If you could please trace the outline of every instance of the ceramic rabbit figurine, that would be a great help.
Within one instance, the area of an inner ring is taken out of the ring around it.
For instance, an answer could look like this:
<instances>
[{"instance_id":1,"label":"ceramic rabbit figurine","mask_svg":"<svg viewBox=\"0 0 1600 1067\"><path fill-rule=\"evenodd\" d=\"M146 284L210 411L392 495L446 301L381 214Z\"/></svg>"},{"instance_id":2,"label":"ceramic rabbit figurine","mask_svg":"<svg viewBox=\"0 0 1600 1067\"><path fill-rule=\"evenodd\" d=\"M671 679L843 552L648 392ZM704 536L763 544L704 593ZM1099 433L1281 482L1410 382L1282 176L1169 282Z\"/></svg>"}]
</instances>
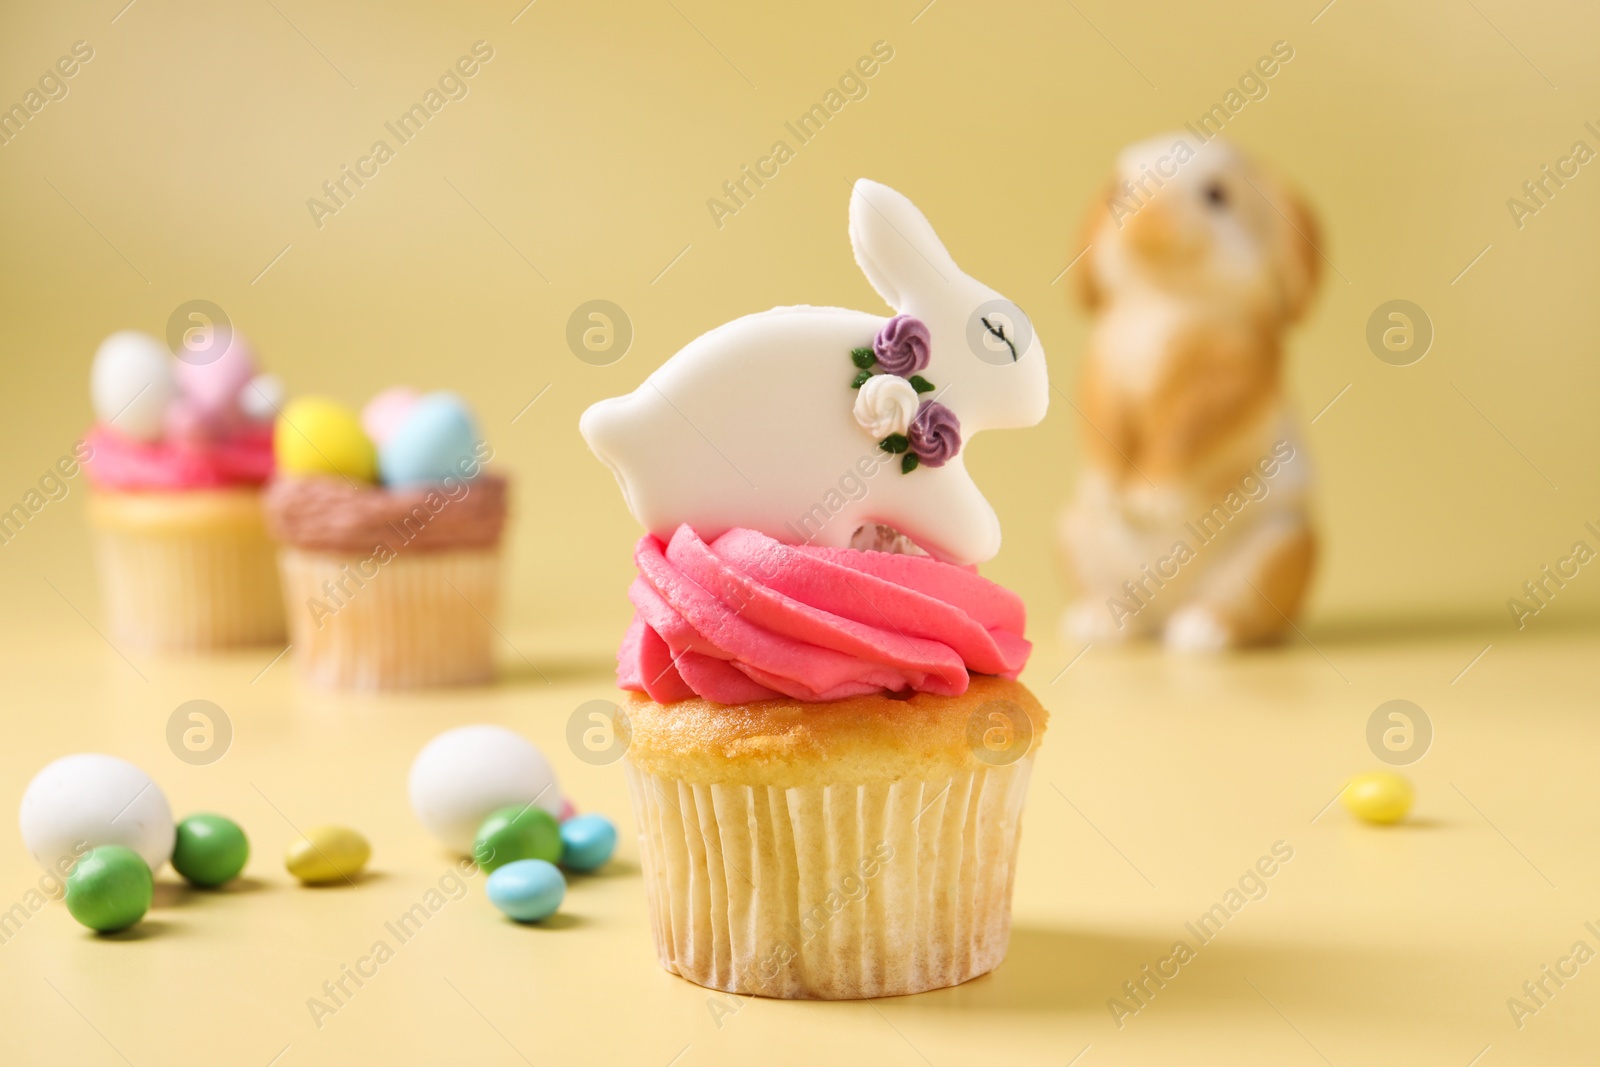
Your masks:
<instances>
[{"instance_id":1,"label":"ceramic rabbit figurine","mask_svg":"<svg viewBox=\"0 0 1600 1067\"><path fill-rule=\"evenodd\" d=\"M1081 300L1095 315L1079 387L1086 469L1060 527L1060 544L1082 592L1064 620L1070 638L1101 641L1160 633L1171 648L1212 650L1273 640L1283 634L1301 609L1315 558L1315 536L1307 505L1311 475L1305 449L1291 419L1282 385L1282 335L1305 311L1320 273L1315 220L1302 201L1224 142L1174 133L1124 150L1107 194L1090 212L1082 242L1090 248L1079 271Z\"/></svg>"},{"instance_id":2,"label":"ceramic rabbit figurine","mask_svg":"<svg viewBox=\"0 0 1600 1067\"><path fill-rule=\"evenodd\" d=\"M649 531L666 540L680 524L690 524L707 542L738 524L786 542L845 548L875 526L889 526L926 553L951 563L972 564L992 558L1000 546L999 521L965 469L961 444L983 429L1034 425L1046 414L1048 385L1044 351L1023 314L998 293L961 272L917 207L888 186L862 179L853 186L848 227L856 261L876 291L898 314L892 318L832 307L780 307L723 324L679 350L630 394L598 402L585 412L579 426L588 444L616 474L631 512Z\"/></svg>"}]
</instances>

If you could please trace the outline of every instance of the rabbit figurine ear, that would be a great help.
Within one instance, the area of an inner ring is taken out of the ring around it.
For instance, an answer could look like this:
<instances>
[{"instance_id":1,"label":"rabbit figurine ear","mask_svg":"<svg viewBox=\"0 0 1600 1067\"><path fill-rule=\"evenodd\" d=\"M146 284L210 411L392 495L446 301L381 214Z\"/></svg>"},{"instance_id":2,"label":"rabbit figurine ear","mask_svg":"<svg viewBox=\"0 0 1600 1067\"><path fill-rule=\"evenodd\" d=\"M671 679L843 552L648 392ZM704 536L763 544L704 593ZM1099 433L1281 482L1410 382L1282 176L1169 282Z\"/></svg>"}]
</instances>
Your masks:
<instances>
[{"instance_id":1,"label":"rabbit figurine ear","mask_svg":"<svg viewBox=\"0 0 1600 1067\"><path fill-rule=\"evenodd\" d=\"M905 311L912 294L934 294L962 275L922 212L908 199L888 186L862 178L855 183L850 206L849 232L855 259L873 288L897 311Z\"/></svg>"}]
</instances>

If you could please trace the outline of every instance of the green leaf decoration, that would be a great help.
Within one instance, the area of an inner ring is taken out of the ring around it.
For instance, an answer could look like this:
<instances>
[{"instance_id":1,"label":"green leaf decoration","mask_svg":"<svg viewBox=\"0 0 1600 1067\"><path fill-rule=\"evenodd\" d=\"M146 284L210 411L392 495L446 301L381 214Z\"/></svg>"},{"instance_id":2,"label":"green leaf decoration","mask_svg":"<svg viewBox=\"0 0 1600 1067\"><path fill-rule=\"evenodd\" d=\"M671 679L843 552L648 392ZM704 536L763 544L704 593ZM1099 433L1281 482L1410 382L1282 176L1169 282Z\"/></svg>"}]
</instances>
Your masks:
<instances>
[{"instance_id":1,"label":"green leaf decoration","mask_svg":"<svg viewBox=\"0 0 1600 1067\"><path fill-rule=\"evenodd\" d=\"M907 474L916 469L919 465L919 457L913 452L907 452L903 457L901 463L901 468L902 474Z\"/></svg>"},{"instance_id":2,"label":"green leaf decoration","mask_svg":"<svg viewBox=\"0 0 1600 1067\"><path fill-rule=\"evenodd\" d=\"M860 370L854 378L851 384L851 389L859 389L867 380L873 376L871 371L867 370Z\"/></svg>"},{"instance_id":3,"label":"green leaf decoration","mask_svg":"<svg viewBox=\"0 0 1600 1067\"><path fill-rule=\"evenodd\" d=\"M917 394L935 391L936 386L920 375L914 375L908 379Z\"/></svg>"},{"instance_id":4,"label":"green leaf decoration","mask_svg":"<svg viewBox=\"0 0 1600 1067\"><path fill-rule=\"evenodd\" d=\"M883 451L893 454L905 453L909 447L909 440L904 434L891 434L880 442L879 446Z\"/></svg>"},{"instance_id":5,"label":"green leaf decoration","mask_svg":"<svg viewBox=\"0 0 1600 1067\"><path fill-rule=\"evenodd\" d=\"M866 347L859 347L851 350L851 357L854 364L863 370L871 368L876 362L876 357L872 348Z\"/></svg>"}]
</instances>

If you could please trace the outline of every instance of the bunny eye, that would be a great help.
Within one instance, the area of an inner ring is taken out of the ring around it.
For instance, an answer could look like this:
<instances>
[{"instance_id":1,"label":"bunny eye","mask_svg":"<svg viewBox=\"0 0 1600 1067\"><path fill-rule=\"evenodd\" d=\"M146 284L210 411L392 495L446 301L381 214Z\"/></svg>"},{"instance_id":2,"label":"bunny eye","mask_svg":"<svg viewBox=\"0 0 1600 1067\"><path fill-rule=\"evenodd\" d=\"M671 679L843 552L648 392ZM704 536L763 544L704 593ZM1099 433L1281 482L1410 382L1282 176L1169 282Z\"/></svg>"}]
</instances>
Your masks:
<instances>
[{"instance_id":1,"label":"bunny eye","mask_svg":"<svg viewBox=\"0 0 1600 1067\"><path fill-rule=\"evenodd\" d=\"M1217 182L1211 182L1204 188L1204 195L1208 205L1213 208L1219 209L1227 207L1229 198L1226 188Z\"/></svg>"},{"instance_id":2,"label":"bunny eye","mask_svg":"<svg viewBox=\"0 0 1600 1067\"><path fill-rule=\"evenodd\" d=\"M988 333L1002 341L1010 350L1013 362L1019 359L1015 343L1006 333L1006 323L997 317L992 323L990 317L986 316L980 319Z\"/></svg>"}]
</instances>

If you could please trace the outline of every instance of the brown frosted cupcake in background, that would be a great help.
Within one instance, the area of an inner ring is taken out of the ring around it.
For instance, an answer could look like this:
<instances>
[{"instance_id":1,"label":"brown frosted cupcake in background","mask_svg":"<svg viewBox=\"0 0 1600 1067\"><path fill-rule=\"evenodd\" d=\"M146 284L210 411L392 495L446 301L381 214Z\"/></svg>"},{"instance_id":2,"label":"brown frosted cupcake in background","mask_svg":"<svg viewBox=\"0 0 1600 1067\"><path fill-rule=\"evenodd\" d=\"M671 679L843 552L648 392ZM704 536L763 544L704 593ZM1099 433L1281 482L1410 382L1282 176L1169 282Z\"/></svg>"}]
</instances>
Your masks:
<instances>
[{"instance_id":1,"label":"brown frosted cupcake in background","mask_svg":"<svg viewBox=\"0 0 1600 1067\"><path fill-rule=\"evenodd\" d=\"M274 378L256 375L254 360L243 339L225 327L206 334L206 347L185 348L178 358L158 339L132 330L111 335L98 349L90 380L97 421L83 442L84 465L93 488L88 509L110 632L120 644L159 650L200 650L281 642L285 629L273 548L264 528L259 496L273 469L271 421L282 390Z\"/></svg>"},{"instance_id":2,"label":"brown frosted cupcake in background","mask_svg":"<svg viewBox=\"0 0 1600 1067\"><path fill-rule=\"evenodd\" d=\"M299 399L285 409L274 433L280 476L266 491L267 526L277 543L290 641L302 670L315 683L329 687L373 689L474 684L493 678L493 620L499 612L502 535L508 511L508 481L483 471L493 452L477 438L472 418L461 401L447 392L421 396L398 388L377 396L360 417L334 402L318 398Z\"/></svg>"}]
</instances>

